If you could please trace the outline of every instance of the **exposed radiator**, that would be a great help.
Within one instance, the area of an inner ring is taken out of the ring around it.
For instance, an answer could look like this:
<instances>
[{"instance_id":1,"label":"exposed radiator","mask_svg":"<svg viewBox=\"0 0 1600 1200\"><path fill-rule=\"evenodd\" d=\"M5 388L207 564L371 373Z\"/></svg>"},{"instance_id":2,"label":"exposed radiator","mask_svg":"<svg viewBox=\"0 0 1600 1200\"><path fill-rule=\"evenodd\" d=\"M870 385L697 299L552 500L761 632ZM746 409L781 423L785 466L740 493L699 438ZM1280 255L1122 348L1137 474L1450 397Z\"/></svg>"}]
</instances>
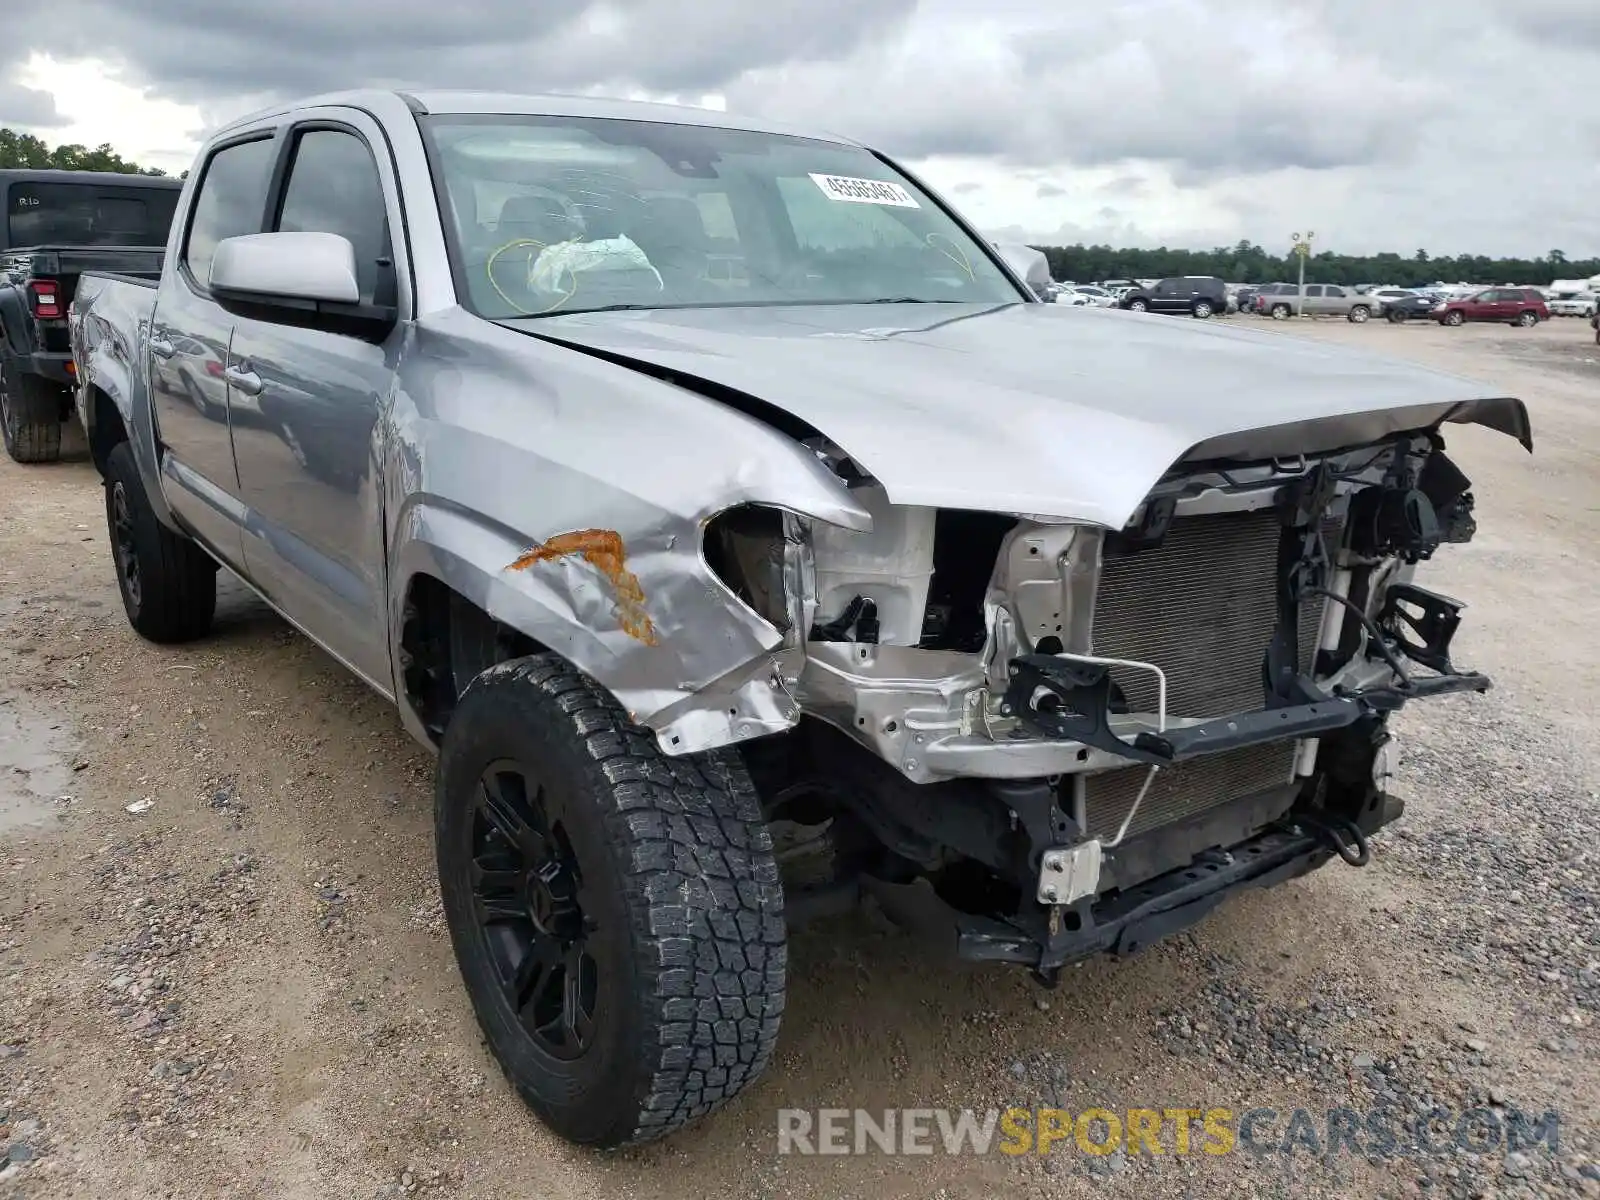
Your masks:
<instances>
[{"instance_id":1,"label":"exposed radiator","mask_svg":"<svg viewBox=\"0 0 1600 1200\"><path fill-rule=\"evenodd\" d=\"M1257 709L1263 706L1262 663L1275 624L1279 545L1282 527L1275 511L1177 519L1159 546L1103 563L1093 626L1093 654L1153 662L1167 672L1169 716L1207 717ZM1292 778L1296 742L1288 741L1203 757L1159 771L1129 831L1130 836L1284 784ZM1149 769L1137 767L1100 773L1086 778L1086 816L1091 835L1114 836ZM1147 672L1117 668L1111 672L1133 712L1157 711L1157 681ZM1299 624L1300 666L1306 669L1314 652L1325 600L1302 605ZM1331 540L1339 528L1332 524L1324 528Z\"/></svg>"},{"instance_id":2,"label":"exposed radiator","mask_svg":"<svg viewBox=\"0 0 1600 1200\"><path fill-rule=\"evenodd\" d=\"M1159 546L1103 562L1093 625L1093 654L1155 663L1167 673L1169 714L1179 717L1207 717L1261 708L1264 701L1261 664L1276 621L1278 549L1282 525L1272 509L1249 513L1203 516L1176 520ZM1130 712L1156 712L1157 684L1150 672L1116 668L1111 674L1127 699ZM1302 605L1299 625L1302 669L1314 649L1325 601Z\"/></svg>"},{"instance_id":3,"label":"exposed radiator","mask_svg":"<svg viewBox=\"0 0 1600 1200\"><path fill-rule=\"evenodd\" d=\"M1196 815L1226 803L1289 784L1293 772L1296 742L1291 741L1244 748L1187 761L1158 771L1128 830L1128 837ZM1089 775L1085 780L1085 816L1088 836L1109 839L1115 835L1149 773L1149 767L1135 766Z\"/></svg>"}]
</instances>

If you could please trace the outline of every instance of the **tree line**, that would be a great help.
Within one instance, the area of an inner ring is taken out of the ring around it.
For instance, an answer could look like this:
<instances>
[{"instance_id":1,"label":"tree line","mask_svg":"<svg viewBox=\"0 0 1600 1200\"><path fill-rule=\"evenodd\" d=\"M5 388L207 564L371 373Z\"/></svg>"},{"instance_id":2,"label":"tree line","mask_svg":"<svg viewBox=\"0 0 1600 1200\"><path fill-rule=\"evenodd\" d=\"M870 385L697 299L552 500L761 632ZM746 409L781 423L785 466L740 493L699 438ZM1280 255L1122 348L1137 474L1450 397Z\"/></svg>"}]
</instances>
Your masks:
<instances>
[{"instance_id":1,"label":"tree line","mask_svg":"<svg viewBox=\"0 0 1600 1200\"><path fill-rule=\"evenodd\" d=\"M1432 257L1421 248L1408 258L1392 252L1367 256L1338 254L1328 251L1313 254L1306 262L1306 281L1346 285L1381 284L1410 287L1457 282L1542 285L1558 278L1585 279L1600 274L1600 259L1570 260L1561 250L1552 250L1543 258L1496 258L1474 255ZM1103 245L1037 246L1048 258L1053 279L1079 282L1124 278L1156 278L1191 275L1216 276L1228 282L1246 283L1293 282L1298 278L1298 260L1291 254L1277 255L1245 239L1234 246L1203 250L1115 248Z\"/></svg>"},{"instance_id":2,"label":"tree line","mask_svg":"<svg viewBox=\"0 0 1600 1200\"><path fill-rule=\"evenodd\" d=\"M20 133L9 128L0 128L0 168L49 169L99 171L150 176L165 176L166 172L158 168L141 166L123 159L108 143L91 149L80 144L68 144L52 147L36 136Z\"/></svg>"}]
</instances>

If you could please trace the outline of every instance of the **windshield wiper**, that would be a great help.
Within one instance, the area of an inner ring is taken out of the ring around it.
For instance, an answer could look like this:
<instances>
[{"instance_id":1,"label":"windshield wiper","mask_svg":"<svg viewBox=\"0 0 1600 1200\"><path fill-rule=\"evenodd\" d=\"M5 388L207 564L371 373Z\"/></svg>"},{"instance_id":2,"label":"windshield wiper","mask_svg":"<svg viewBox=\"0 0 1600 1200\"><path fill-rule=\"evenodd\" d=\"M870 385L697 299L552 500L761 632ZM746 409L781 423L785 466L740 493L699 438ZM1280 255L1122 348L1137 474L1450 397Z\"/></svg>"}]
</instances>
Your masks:
<instances>
[{"instance_id":1,"label":"windshield wiper","mask_svg":"<svg viewBox=\"0 0 1600 1200\"><path fill-rule=\"evenodd\" d=\"M679 306L641 303L616 303L607 305L586 307L574 309L553 309L536 313L518 314L516 319L523 319L541 317L553 317L567 315L578 315L590 313L655 309L665 307L677 307Z\"/></svg>"},{"instance_id":2,"label":"windshield wiper","mask_svg":"<svg viewBox=\"0 0 1600 1200\"><path fill-rule=\"evenodd\" d=\"M844 303L883 304L899 304L904 303L927 304L951 304L964 303L964 301L952 299L933 299L911 296L898 296L896 297L884 297L861 301L849 301Z\"/></svg>"}]
</instances>

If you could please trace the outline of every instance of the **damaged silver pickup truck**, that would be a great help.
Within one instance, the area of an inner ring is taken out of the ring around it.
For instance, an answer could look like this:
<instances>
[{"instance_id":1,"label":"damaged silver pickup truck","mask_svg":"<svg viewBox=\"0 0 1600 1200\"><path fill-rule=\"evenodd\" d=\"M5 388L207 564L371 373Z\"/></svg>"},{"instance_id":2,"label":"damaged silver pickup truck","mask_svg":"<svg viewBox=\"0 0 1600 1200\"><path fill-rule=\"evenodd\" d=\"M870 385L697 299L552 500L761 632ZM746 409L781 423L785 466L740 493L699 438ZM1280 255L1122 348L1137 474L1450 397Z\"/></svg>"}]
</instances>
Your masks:
<instances>
[{"instance_id":1,"label":"damaged silver pickup truck","mask_svg":"<svg viewBox=\"0 0 1600 1200\"><path fill-rule=\"evenodd\" d=\"M1040 302L948 204L887 158L852 142L694 110L569 99L360 92L241 119L207 142L182 194L160 283L85 274L70 316L81 414L103 477L118 581L133 628L159 643L202 637L212 620L220 563L396 706L408 730L437 752L437 854L447 919L468 992L492 1050L528 1104L567 1139L605 1146L648 1140L710 1111L748 1085L770 1058L784 1005L788 923L871 894L887 913L962 959L1018 964L1052 983L1063 965L1101 951L1123 954L1194 922L1230 893L1289 880L1337 857L1361 865L1373 832L1396 816L1388 716L1407 702L1490 686L1450 659L1461 605L1413 582L1415 565L1475 528L1470 483L1445 455L1441 426L1477 422L1532 446L1524 405L1461 380L1267 333Z\"/></svg>"}]
</instances>

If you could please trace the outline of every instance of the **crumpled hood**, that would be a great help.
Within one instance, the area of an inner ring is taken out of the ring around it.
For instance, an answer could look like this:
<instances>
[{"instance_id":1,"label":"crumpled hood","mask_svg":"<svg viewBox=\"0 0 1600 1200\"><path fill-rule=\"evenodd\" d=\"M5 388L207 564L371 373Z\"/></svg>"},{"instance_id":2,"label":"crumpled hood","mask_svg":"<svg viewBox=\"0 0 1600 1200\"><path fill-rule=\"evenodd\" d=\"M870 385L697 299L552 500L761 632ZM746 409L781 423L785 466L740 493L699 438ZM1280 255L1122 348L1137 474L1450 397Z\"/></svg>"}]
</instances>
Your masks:
<instances>
[{"instance_id":1,"label":"crumpled hood","mask_svg":"<svg viewBox=\"0 0 1600 1200\"><path fill-rule=\"evenodd\" d=\"M1122 527L1157 481L1180 459L1258 460L1356 445L1449 420L1482 423L1532 445L1523 403L1467 380L1331 345L1211 322L1058 305L885 304L709 308L578 314L501 322L512 329L647 369L735 390L790 413L825 434L881 483L894 503L1040 514Z\"/></svg>"}]
</instances>

